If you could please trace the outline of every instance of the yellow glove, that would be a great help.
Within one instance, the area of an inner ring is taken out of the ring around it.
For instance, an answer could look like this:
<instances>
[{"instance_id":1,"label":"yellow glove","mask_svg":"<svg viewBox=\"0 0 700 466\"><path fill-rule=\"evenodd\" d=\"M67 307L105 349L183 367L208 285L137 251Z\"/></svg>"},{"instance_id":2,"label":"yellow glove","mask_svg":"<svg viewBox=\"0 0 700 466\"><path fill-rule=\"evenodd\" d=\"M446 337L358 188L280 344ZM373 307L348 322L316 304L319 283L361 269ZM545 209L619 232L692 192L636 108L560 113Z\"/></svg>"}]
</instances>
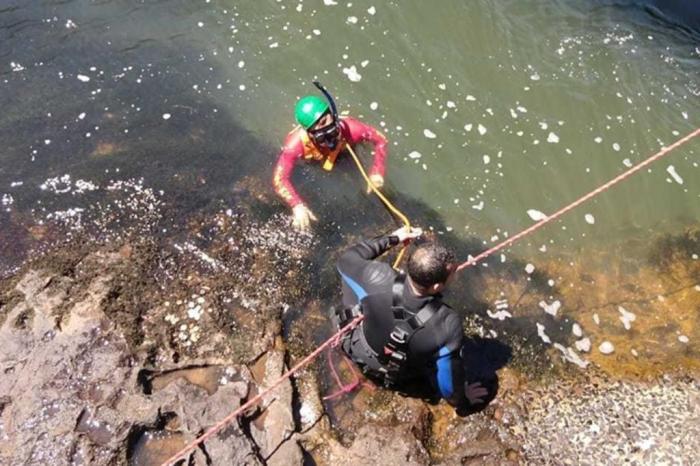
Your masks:
<instances>
[{"instance_id":1,"label":"yellow glove","mask_svg":"<svg viewBox=\"0 0 700 466\"><path fill-rule=\"evenodd\" d=\"M293 227L301 231L305 231L309 229L311 220L316 221L318 220L313 213L303 204L299 204L293 208Z\"/></svg>"},{"instance_id":2,"label":"yellow glove","mask_svg":"<svg viewBox=\"0 0 700 466\"><path fill-rule=\"evenodd\" d=\"M380 189L384 186L384 179L382 175L376 173L369 176L369 178L371 183L375 188ZM368 195L371 191L372 193L372 188L368 183L367 189L367 193Z\"/></svg>"}]
</instances>

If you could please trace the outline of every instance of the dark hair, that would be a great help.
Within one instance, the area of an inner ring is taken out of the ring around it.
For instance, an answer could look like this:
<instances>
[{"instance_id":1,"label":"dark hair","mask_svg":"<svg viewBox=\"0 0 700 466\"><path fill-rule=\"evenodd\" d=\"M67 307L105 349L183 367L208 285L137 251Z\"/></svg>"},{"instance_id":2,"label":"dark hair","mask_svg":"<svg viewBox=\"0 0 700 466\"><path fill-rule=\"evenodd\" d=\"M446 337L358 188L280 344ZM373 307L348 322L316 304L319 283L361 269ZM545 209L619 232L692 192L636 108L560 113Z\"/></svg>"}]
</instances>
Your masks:
<instances>
[{"instance_id":1,"label":"dark hair","mask_svg":"<svg viewBox=\"0 0 700 466\"><path fill-rule=\"evenodd\" d=\"M451 271L450 266L455 263L455 258L454 253L439 244L431 242L427 242L422 244L415 249L408 261L408 275L417 285L428 288L433 285L445 282L449 276Z\"/></svg>"}]
</instances>

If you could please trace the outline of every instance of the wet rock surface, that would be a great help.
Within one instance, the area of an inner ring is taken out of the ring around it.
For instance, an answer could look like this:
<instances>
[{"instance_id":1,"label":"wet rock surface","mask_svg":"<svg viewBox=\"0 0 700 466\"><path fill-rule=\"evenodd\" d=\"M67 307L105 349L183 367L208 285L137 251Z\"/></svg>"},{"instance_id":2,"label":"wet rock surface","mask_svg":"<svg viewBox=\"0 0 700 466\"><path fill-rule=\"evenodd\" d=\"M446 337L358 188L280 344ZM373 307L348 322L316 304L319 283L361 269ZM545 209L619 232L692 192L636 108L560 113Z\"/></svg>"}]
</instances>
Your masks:
<instances>
[{"instance_id":1,"label":"wet rock surface","mask_svg":"<svg viewBox=\"0 0 700 466\"><path fill-rule=\"evenodd\" d=\"M284 231L287 219L278 213L252 217L248 211L225 210L190 221L187 235L155 241L134 239L101 246L82 244L47 255L1 283L0 310L0 464L161 464L243 403L266 388L330 333L322 297L306 295L310 276L309 257L319 245L313 237ZM697 462L699 385L692 376L669 378L648 377L643 381L616 381L612 358L631 357L623 336L649 325L649 314L640 309L669 310L678 318L678 330L690 341L672 340L682 351L661 361L695 361L696 333L693 321L676 310L696 303L697 264L658 260L655 265L666 277L656 279L661 289L683 289L647 303L626 303L636 291L626 285L581 302L579 294L545 284L556 273L563 284L581 271L572 266L566 273L550 263L534 274L480 273L469 277L487 293L499 289L498 296L472 294L494 309L479 308L464 323L469 332L483 335L473 343L481 348L479 370L498 371L498 395L488 407L467 417L458 417L450 406L405 397L365 383L360 390L330 402L320 399L335 390L322 357L187 455L189 464L488 464L602 463L607 461L668 462ZM615 342L615 353L608 355L597 354L604 337ZM527 341L515 347L515 364L500 339ZM524 327L542 321L542 335L523 334ZM585 373L575 366L576 357L591 359ZM686 242L681 238L665 247L673 252ZM584 321L594 312L606 326ZM655 275L645 269L638 276L650 281ZM340 365L343 380L353 375ZM594 283L605 275L589 275Z\"/></svg>"}]
</instances>

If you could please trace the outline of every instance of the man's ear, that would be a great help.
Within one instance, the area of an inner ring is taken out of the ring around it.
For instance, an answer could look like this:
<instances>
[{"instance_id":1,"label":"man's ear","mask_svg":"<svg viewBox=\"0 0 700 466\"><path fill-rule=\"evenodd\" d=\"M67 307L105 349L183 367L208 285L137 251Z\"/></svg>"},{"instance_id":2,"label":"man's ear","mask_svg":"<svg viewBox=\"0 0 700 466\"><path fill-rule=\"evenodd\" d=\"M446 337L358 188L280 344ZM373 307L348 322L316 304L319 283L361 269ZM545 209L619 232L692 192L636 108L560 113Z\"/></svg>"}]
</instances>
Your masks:
<instances>
[{"instance_id":1,"label":"man's ear","mask_svg":"<svg viewBox=\"0 0 700 466\"><path fill-rule=\"evenodd\" d=\"M442 283L438 283L431 286L430 289L431 294L435 294L439 293L443 290L444 286L444 284Z\"/></svg>"}]
</instances>

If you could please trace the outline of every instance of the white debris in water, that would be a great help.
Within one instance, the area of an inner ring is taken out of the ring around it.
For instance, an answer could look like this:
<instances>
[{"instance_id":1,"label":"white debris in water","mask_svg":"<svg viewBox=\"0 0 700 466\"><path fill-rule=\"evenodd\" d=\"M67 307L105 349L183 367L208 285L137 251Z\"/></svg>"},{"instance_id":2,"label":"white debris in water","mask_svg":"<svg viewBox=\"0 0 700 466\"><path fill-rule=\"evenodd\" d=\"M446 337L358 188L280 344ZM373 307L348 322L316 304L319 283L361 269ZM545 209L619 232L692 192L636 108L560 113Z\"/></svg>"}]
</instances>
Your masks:
<instances>
[{"instance_id":1,"label":"white debris in water","mask_svg":"<svg viewBox=\"0 0 700 466\"><path fill-rule=\"evenodd\" d=\"M69 174L66 174L59 177L48 178L45 182L40 185L40 190L47 190L57 194L60 194L70 192L72 188L71 178Z\"/></svg>"},{"instance_id":2,"label":"white debris in water","mask_svg":"<svg viewBox=\"0 0 700 466\"><path fill-rule=\"evenodd\" d=\"M337 5L338 3L334 0L323 0L324 4L324 5L329 6Z\"/></svg>"},{"instance_id":3,"label":"white debris in water","mask_svg":"<svg viewBox=\"0 0 700 466\"><path fill-rule=\"evenodd\" d=\"M343 68L342 72L347 76L350 81L354 82L358 82L360 81L362 77L357 71L357 69L355 65L350 66L352 67L347 68Z\"/></svg>"},{"instance_id":4,"label":"white debris in water","mask_svg":"<svg viewBox=\"0 0 700 466\"><path fill-rule=\"evenodd\" d=\"M602 143L602 137L598 136L594 138L594 141L599 144Z\"/></svg>"},{"instance_id":5,"label":"white debris in water","mask_svg":"<svg viewBox=\"0 0 700 466\"><path fill-rule=\"evenodd\" d=\"M591 214L587 213L584 218L587 223L593 225L595 222L595 217Z\"/></svg>"},{"instance_id":6,"label":"white debris in water","mask_svg":"<svg viewBox=\"0 0 700 466\"><path fill-rule=\"evenodd\" d=\"M479 211L483 209L484 205L484 201L483 200L478 203L479 204L472 205L472 208L475 210L479 210Z\"/></svg>"},{"instance_id":7,"label":"white debris in water","mask_svg":"<svg viewBox=\"0 0 700 466\"><path fill-rule=\"evenodd\" d=\"M636 315L633 313L628 311L624 308L622 306L618 306L618 310L620 313L620 319L623 325L626 330L631 330L631 322L634 322L636 319Z\"/></svg>"},{"instance_id":8,"label":"white debris in water","mask_svg":"<svg viewBox=\"0 0 700 466\"><path fill-rule=\"evenodd\" d=\"M375 15L376 11L376 8L373 6L372 6L366 11L371 15Z\"/></svg>"},{"instance_id":9,"label":"white debris in water","mask_svg":"<svg viewBox=\"0 0 700 466\"><path fill-rule=\"evenodd\" d=\"M18 181L14 182L11 182L10 186L13 187L18 187L23 185L25 183L22 181Z\"/></svg>"},{"instance_id":10,"label":"white debris in water","mask_svg":"<svg viewBox=\"0 0 700 466\"><path fill-rule=\"evenodd\" d=\"M631 354L636 357L638 357L639 354L638 353L635 349L631 349Z\"/></svg>"},{"instance_id":11,"label":"white debris in water","mask_svg":"<svg viewBox=\"0 0 700 466\"><path fill-rule=\"evenodd\" d=\"M559 138L555 133L551 132L550 132L548 136L547 141L549 143L557 143L559 142Z\"/></svg>"},{"instance_id":12,"label":"white debris in water","mask_svg":"<svg viewBox=\"0 0 700 466\"><path fill-rule=\"evenodd\" d=\"M467 100L465 101L476 101L476 98L472 95L467 95L465 99Z\"/></svg>"},{"instance_id":13,"label":"white debris in water","mask_svg":"<svg viewBox=\"0 0 700 466\"><path fill-rule=\"evenodd\" d=\"M378 106L378 103L376 102L371 102L370 105L370 109L373 110L377 110Z\"/></svg>"},{"instance_id":14,"label":"white debris in water","mask_svg":"<svg viewBox=\"0 0 700 466\"><path fill-rule=\"evenodd\" d=\"M472 124L465 124L464 129L468 132L470 132L472 130L473 126Z\"/></svg>"},{"instance_id":15,"label":"white debris in water","mask_svg":"<svg viewBox=\"0 0 700 466\"><path fill-rule=\"evenodd\" d=\"M619 144L617 143L613 143L612 148L613 146L613 150L619 152L621 148Z\"/></svg>"},{"instance_id":16,"label":"white debris in water","mask_svg":"<svg viewBox=\"0 0 700 466\"><path fill-rule=\"evenodd\" d=\"M487 131L487 129L481 124L479 124L477 129L480 135L484 135Z\"/></svg>"},{"instance_id":17,"label":"white debris in water","mask_svg":"<svg viewBox=\"0 0 700 466\"><path fill-rule=\"evenodd\" d=\"M542 339L543 342L549 344L551 343L551 339L545 333L545 326L539 323L536 323L538 336Z\"/></svg>"},{"instance_id":18,"label":"white debris in water","mask_svg":"<svg viewBox=\"0 0 700 466\"><path fill-rule=\"evenodd\" d=\"M169 120L171 118L171 114L169 113L164 113L162 116L163 119L165 120Z\"/></svg>"},{"instance_id":19,"label":"white debris in water","mask_svg":"<svg viewBox=\"0 0 700 466\"><path fill-rule=\"evenodd\" d=\"M539 74L535 72L530 77L530 79L534 81L538 81L540 80L540 76Z\"/></svg>"},{"instance_id":20,"label":"white debris in water","mask_svg":"<svg viewBox=\"0 0 700 466\"><path fill-rule=\"evenodd\" d=\"M554 343L554 347L559 350L562 354L563 359L576 365L582 368L586 368L589 364L589 362L581 358L573 349L569 347L565 347L558 343Z\"/></svg>"},{"instance_id":21,"label":"white debris in water","mask_svg":"<svg viewBox=\"0 0 700 466\"><path fill-rule=\"evenodd\" d=\"M623 160L623 164L628 168L633 166L633 164L630 159L626 158Z\"/></svg>"},{"instance_id":22,"label":"white debris in water","mask_svg":"<svg viewBox=\"0 0 700 466\"><path fill-rule=\"evenodd\" d=\"M572 327L572 333L577 337L582 337L583 334L580 326L578 323L574 323Z\"/></svg>"},{"instance_id":23,"label":"white debris in water","mask_svg":"<svg viewBox=\"0 0 700 466\"><path fill-rule=\"evenodd\" d=\"M525 270L527 274L531 274L534 272L535 268L536 267L532 264L530 263L526 264L524 271Z\"/></svg>"},{"instance_id":24,"label":"white debris in water","mask_svg":"<svg viewBox=\"0 0 700 466\"><path fill-rule=\"evenodd\" d=\"M576 341L575 346L578 351L585 352L589 352L591 347L591 343L590 339L586 337Z\"/></svg>"},{"instance_id":25,"label":"white debris in water","mask_svg":"<svg viewBox=\"0 0 700 466\"><path fill-rule=\"evenodd\" d=\"M164 318L165 321L173 325L174 325L179 321L179 317L173 314L167 314Z\"/></svg>"},{"instance_id":26,"label":"white debris in water","mask_svg":"<svg viewBox=\"0 0 700 466\"><path fill-rule=\"evenodd\" d=\"M685 335L679 335L678 337L678 341L685 344L689 343L689 338Z\"/></svg>"},{"instance_id":27,"label":"white debris in water","mask_svg":"<svg viewBox=\"0 0 700 466\"><path fill-rule=\"evenodd\" d=\"M10 65L13 72L17 72L25 70L25 68L19 63L13 62L12 61Z\"/></svg>"},{"instance_id":28,"label":"white debris in water","mask_svg":"<svg viewBox=\"0 0 700 466\"><path fill-rule=\"evenodd\" d=\"M436 138L436 134L430 130L428 129L424 129L423 132L424 136L429 139L434 139Z\"/></svg>"},{"instance_id":29,"label":"white debris in water","mask_svg":"<svg viewBox=\"0 0 700 466\"><path fill-rule=\"evenodd\" d=\"M237 65L239 69L240 68L244 68L245 66L245 61L241 60L240 60Z\"/></svg>"},{"instance_id":30,"label":"white debris in water","mask_svg":"<svg viewBox=\"0 0 700 466\"><path fill-rule=\"evenodd\" d=\"M269 48L276 48L280 45L279 44L278 42L274 42L269 45Z\"/></svg>"},{"instance_id":31,"label":"white debris in water","mask_svg":"<svg viewBox=\"0 0 700 466\"><path fill-rule=\"evenodd\" d=\"M86 117L86 113L85 112L81 112L78 116L79 121L80 120L82 120Z\"/></svg>"},{"instance_id":32,"label":"white debris in water","mask_svg":"<svg viewBox=\"0 0 700 466\"><path fill-rule=\"evenodd\" d=\"M512 314L506 310L499 310L495 312L490 311L492 310L487 309L487 314L490 318L502 321L508 318L512 317Z\"/></svg>"},{"instance_id":33,"label":"white debris in water","mask_svg":"<svg viewBox=\"0 0 700 466\"><path fill-rule=\"evenodd\" d=\"M413 151L409 153L408 156L410 159L417 159L421 158L422 154L416 151Z\"/></svg>"},{"instance_id":34,"label":"white debris in water","mask_svg":"<svg viewBox=\"0 0 700 466\"><path fill-rule=\"evenodd\" d=\"M527 212L528 216L534 221L539 221L547 219L547 215L546 215L540 211L533 209L529 209Z\"/></svg>"},{"instance_id":35,"label":"white debris in water","mask_svg":"<svg viewBox=\"0 0 700 466\"><path fill-rule=\"evenodd\" d=\"M3 194L1 200L0 198L0 203L4 206L9 206L13 204L14 203L14 199L12 195L8 194Z\"/></svg>"},{"instance_id":36,"label":"white debris in water","mask_svg":"<svg viewBox=\"0 0 700 466\"><path fill-rule=\"evenodd\" d=\"M239 86L239 90L241 91L245 91L246 90L246 86L244 84L240 84Z\"/></svg>"},{"instance_id":37,"label":"white debris in water","mask_svg":"<svg viewBox=\"0 0 700 466\"><path fill-rule=\"evenodd\" d=\"M553 316L556 316L558 311L561 307L561 302L558 300L556 300L550 304L546 303L544 300L539 302L539 306L544 310L544 312Z\"/></svg>"},{"instance_id":38,"label":"white debris in water","mask_svg":"<svg viewBox=\"0 0 700 466\"><path fill-rule=\"evenodd\" d=\"M593 315L593 319L596 325L600 325L600 319L597 313L594 313Z\"/></svg>"},{"instance_id":39,"label":"white debris in water","mask_svg":"<svg viewBox=\"0 0 700 466\"><path fill-rule=\"evenodd\" d=\"M68 29L73 29L77 28L77 26L75 22L71 19L68 19L66 22L65 27Z\"/></svg>"},{"instance_id":40,"label":"white debris in water","mask_svg":"<svg viewBox=\"0 0 700 466\"><path fill-rule=\"evenodd\" d=\"M485 164L489 164L490 162L490 157L487 155L483 155L483 163Z\"/></svg>"},{"instance_id":41,"label":"white debris in water","mask_svg":"<svg viewBox=\"0 0 700 466\"><path fill-rule=\"evenodd\" d=\"M346 21L350 24L356 24L358 22L358 18L354 16L349 16Z\"/></svg>"},{"instance_id":42,"label":"white debris in water","mask_svg":"<svg viewBox=\"0 0 700 466\"><path fill-rule=\"evenodd\" d=\"M669 165L666 170L676 183L680 184L681 186L684 182L683 179L680 177L676 171L675 167L673 165Z\"/></svg>"},{"instance_id":43,"label":"white debris in water","mask_svg":"<svg viewBox=\"0 0 700 466\"><path fill-rule=\"evenodd\" d=\"M615 349L613 344L612 343L608 341L604 341L599 345L598 349L601 353L606 355L611 354L613 353Z\"/></svg>"},{"instance_id":44,"label":"white debris in water","mask_svg":"<svg viewBox=\"0 0 700 466\"><path fill-rule=\"evenodd\" d=\"M456 108L456 106L455 102L448 100L446 103L446 105L447 107L452 109Z\"/></svg>"},{"instance_id":45,"label":"white debris in water","mask_svg":"<svg viewBox=\"0 0 700 466\"><path fill-rule=\"evenodd\" d=\"M78 74L76 78L82 82L89 82L90 80L90 78L88 76L80 74Z\"/></svg>"}]
</instances>

